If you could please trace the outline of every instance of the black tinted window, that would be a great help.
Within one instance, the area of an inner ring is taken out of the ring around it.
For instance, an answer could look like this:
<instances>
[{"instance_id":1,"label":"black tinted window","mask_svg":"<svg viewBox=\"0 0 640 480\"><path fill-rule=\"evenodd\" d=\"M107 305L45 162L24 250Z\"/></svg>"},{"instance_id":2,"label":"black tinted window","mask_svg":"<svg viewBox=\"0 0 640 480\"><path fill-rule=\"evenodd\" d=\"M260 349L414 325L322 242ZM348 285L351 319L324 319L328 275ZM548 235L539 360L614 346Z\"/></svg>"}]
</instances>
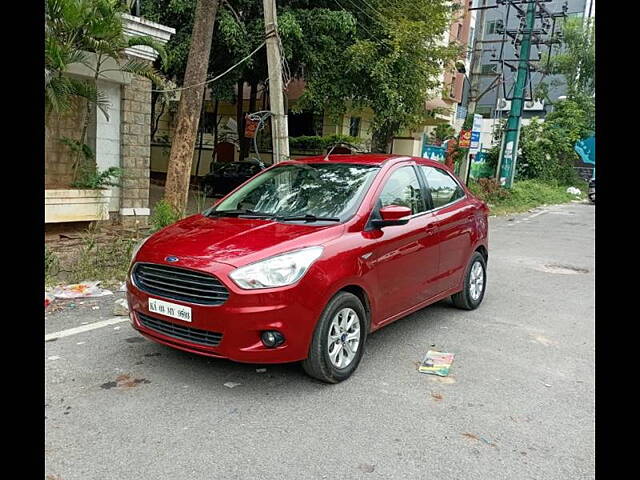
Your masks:
<instances>
[{"instance_id":1,"label":"black tinted window","mask_svg":"<svg viewBox=\"0 0 640 480\"><path fill-rule=\"evenodd\" d=\"M390 205L395 205L410 207L413 215L425 210L425 205L419 182L414 169L410 166L400 168L393 172L387 181L380 195L380 201L379 206L384 207Z\"/></svg>"},{"instance_id":2,"label":"black tinted window","mask_svg":"<svg viewBox=\"0 0 640 480\"><path fill-rule=\"evenodd\" d=\"M464 192L454 179L445 171L434 167L426 166L421 166L424 173L433 202L435 208L441 207L462 197Z\"/></svg>"}]
</instances>

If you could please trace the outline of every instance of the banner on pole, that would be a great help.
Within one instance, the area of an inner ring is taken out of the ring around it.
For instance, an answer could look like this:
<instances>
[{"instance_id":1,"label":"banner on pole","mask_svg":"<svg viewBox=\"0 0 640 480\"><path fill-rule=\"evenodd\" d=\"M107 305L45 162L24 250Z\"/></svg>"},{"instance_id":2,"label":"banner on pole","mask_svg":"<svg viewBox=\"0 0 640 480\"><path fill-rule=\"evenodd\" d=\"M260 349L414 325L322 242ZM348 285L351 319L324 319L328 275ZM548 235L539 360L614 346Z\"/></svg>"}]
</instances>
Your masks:
<instances>
[{"instance_id":1,"label":"banner on pole","mask_svg":"<svg viewBox=\"0 0 640 480\"><path fill-rule=\"evenodd\" d=\"M470 153L474 154L479 151L480 143L480 138L482 127L482 119L483 119L482 115L474 114L473 125L471 134L470 145Z\"/></svg>"},{"instance_id":2,"label":"banner on pole","mask_svg":"<svg viewBox=\"0 0 640 480\"><path fill-rule=\"evenodd\" d=\"M458 144L460 148L469 148L471 143L471 134L472 134L471 130L461 130L459 138L459 144Z\"/></svg>"}]
</instances>

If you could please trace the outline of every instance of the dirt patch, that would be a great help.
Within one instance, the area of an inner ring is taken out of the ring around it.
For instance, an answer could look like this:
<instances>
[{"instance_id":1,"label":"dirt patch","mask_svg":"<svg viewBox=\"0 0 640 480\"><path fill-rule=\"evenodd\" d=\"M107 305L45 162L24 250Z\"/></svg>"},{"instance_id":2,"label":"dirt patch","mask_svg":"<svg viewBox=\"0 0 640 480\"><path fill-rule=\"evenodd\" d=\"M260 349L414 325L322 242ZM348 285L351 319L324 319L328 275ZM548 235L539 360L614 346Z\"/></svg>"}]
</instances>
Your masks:
<instances>
[{"instance_id":1,"label":"dirt patch","mask_svg":"<svg viewBox=\"0 0 640 480\"><path fill-rule=\"evenodd\" d=\"M584 274L590 271L587 269L570 265L554 264L546 264L536 269L546 273L569 275L578 274Z\"/></svg>"},{"instance_id":2,"label":"dirt patch","mask_svg":"<svg viewBox=\"0 0 640 480\"><path fill-rule=\"evenodd\" d=\"M103 389L107 390L113 388L119 388L126 389L138 386L140 384L145 384L152 383L148 380L143 378L139 379L137 378L133 378L127 374L117 376L116 381L107 382L99 386Z\"/></svg>"}]
</instances>

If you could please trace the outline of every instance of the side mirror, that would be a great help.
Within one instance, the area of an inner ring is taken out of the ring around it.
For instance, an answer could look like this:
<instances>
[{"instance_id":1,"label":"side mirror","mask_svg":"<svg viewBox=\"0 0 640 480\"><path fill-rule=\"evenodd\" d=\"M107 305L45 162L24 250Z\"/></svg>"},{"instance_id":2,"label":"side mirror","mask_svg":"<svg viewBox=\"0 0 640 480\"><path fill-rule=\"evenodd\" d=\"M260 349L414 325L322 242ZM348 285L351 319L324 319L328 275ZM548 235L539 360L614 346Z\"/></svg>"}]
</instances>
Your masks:
<instances>
[{"instance_id":1,"label":"side mirror","mask_svg":"<svg viewBox=\"0 0 640 480\"><path fill-rule=\"evenodd\" d=\"M402 225L407 224L409 220L408 216L410 216L412 212L410 208L404 206L392 205L387 205L379 210L382 219L374 219L372 222L373 226L377 228L382 228L387 226Z\"/></svg>"}]
</instances>

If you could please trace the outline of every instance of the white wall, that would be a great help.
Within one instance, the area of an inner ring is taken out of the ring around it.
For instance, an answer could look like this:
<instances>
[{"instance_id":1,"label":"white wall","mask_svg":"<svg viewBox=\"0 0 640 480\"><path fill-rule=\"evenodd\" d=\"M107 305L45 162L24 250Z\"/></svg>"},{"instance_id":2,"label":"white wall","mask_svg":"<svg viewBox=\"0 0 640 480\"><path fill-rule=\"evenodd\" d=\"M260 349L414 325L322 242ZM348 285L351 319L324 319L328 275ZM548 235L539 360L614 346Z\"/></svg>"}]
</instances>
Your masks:
<instances>
[{"instance_id":1,"label":"white wall","mask_svg":"<svg viewBox=\"0 0 640 480\"><path fill-rule=\"evenodd\" d=\"M109 117L108 121L100 110L96 114L96 136L95 145L96 161L98 169L102 171L112 167L121 167L120 146L121 146L120 131L121 85L115 83L102 81L98 83L98 88L104 93L108 100L110 105L108 112ZM113 187L112 196L109 205L109 211L119 211L120 187Z\"/></svg>"}]
</instances>

